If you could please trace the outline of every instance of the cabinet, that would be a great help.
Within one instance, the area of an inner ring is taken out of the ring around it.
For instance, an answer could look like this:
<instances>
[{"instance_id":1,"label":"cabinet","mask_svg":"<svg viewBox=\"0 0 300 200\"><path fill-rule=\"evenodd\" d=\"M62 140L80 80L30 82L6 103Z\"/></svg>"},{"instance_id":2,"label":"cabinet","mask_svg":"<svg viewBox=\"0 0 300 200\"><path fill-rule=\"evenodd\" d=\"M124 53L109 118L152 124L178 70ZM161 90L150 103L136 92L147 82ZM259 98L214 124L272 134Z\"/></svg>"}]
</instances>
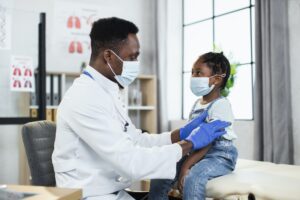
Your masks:
<instances>
[{"instance_id":1,"label":"cabinet","mask_svg":"<svg viewBox=\"0 0 300 200\"><path fill-rule=\"evenodd\" d=\"M67 90L72 84L75 78L79 77L81 73L74 73L52 72L47 72L46 77L46 105L47 103L46 110L46 120L55 121L56 121L56 114L57 108L64 94ZM38 99L37 93L32 93L30 97L31 106L30 107L30 113L31 117L37 117L38 113L38 109L37 105ZM38 84L36 87L36 92L38 89Z\"/></svg>"},{"instance_id":2,"label":"cabinet","mask_svg":"<svg viewBox=\"0 0 300 200\"><path fill-rule=\"evenodd\" d=\"M143 131L150 133L157 133L157 81L155 75L140 75L128 88L126 93L127 106L128 114L135 126ZM150 184L149 180L140 181L134 182L130 188L131 190L140 191L149 191Z\"/></svg>"},{"instance_id":3,"label":"cabinet","mask_svg":"<svg viewBox=\"0 0 300 200\"><path fill-rule=\"evenodd\" d=\"M137 128L141 129L146 132L151 133L157 133L157 93L156 80L156 76L152 75L141 75L129 86L126 93L128 97L127 98L127 103L128 107L127 108L129 116L134 124L135 124Z\"/></svg>"}]
</instances>

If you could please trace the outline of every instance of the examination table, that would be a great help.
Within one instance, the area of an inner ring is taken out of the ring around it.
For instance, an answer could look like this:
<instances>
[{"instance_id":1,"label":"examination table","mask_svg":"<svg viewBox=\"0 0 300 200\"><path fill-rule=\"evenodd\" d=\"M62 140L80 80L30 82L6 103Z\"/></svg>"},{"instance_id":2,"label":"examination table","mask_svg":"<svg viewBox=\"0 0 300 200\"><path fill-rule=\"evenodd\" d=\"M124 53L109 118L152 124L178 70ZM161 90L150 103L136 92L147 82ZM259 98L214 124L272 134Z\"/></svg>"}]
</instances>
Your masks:
<instances>
[{"instance_id":1,"label":"examination table","mask_svg":"<svg viewBox=\"0 0 300 200\"><path fill-rule=\"evenodd\" d=\"M228 175L216 178L208 182L207 187L207 197L215 199L234 200L296 200L300 200L300 166L292 165L276 164L268 162L255 161L251 160L238 159L235 171Z\"/></svg>"}]
</instances>

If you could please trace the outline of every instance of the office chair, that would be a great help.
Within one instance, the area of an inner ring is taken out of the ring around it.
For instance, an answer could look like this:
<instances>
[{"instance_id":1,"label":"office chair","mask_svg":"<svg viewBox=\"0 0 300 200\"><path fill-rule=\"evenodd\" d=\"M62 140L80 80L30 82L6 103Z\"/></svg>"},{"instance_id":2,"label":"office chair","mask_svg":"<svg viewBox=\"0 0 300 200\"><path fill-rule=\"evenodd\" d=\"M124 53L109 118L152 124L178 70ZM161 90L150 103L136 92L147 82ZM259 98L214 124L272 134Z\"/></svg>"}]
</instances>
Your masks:
<instances>
[{"instance_id":1,"label":"office chair","mask_svg":"<svg viewBox=\"0 0 300 200\"><path fill-rule=\"evenodd\" d=\"M52 161L52 152L53 154L56 127L55 123L50 121L37 121L35 122L31 122L24 125L22 129L22 137L29 166L32 178L31 183L32 185L47 186L55 186L56 184L54 171Z\"/></svg>"}]
</instances>

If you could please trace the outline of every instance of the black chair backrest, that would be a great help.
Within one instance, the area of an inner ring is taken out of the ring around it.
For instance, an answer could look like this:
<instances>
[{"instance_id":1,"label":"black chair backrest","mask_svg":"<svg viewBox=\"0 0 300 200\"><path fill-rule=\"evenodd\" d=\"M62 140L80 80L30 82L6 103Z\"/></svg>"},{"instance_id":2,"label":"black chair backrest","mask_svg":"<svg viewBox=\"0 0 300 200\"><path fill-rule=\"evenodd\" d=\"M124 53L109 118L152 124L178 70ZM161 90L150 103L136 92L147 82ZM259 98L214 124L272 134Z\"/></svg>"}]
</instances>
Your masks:
<instances>
[{"instance_id":1,"label":"black chair backrest","mask_svg":"<svg viewBox=\"0 0 300 200\"><path fill-rule=\"evenodd\" d=\"M32 185L47 186L56 186L55 177L52 161L52 155L54 148L55 134L56 130L56 126L54 122L48 121L38 121L25 124L22 129L22 136L24 145L31 174L32 179L31 183Z\"/></svg>"}]
</instances>

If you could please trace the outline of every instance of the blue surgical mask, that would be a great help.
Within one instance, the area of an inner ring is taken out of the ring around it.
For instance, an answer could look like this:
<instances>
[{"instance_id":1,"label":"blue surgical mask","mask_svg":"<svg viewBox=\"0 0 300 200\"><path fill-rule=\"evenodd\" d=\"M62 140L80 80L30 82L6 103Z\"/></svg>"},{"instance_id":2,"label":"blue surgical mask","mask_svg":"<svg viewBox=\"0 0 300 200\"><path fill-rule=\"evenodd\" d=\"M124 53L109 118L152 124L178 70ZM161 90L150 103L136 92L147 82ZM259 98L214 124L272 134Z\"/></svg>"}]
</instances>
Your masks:
<instances>
[{"instance_id":1,"label":"blue surgical mask","mask_svg":"<svg viewBox=\"0 0 300 200\"><path fill-rule=\"evenodd\" d=\"M227 75L225 74L216 74L216 75L209 77L191 77L190 88L194 95L199 96L204 96L208 94L213 90L215 86L214 84L210 86L209 85L209 78L211 78L215 76L221 76L223 78Z\"/></svg>"},{"instance_id":2,"label":"blue surgical mask","mask_svg":"<svg viewBox=\"0 0 300 200\"><path fill-rule=\"evenodd\" d=\"M115 52L111 50L123 64L122 72L121 75L116 75L111 66L109 63L107 63L114 75L114 77L118 83L124 87L125 87L131 84L137 77L139 73L139 61L125 61L118 56Z\"/></svg>"},{"instance_id":3,"label":"blue surgical mask","mask_svg":"<svg viewBox=\"0 0 300 200\"><path fill-rule=\"evenodd\" d=\"M204 96L208 94L214 89L215 85L213 85L209 86L209 77L191 77L190 88L194 95L199 96Z\"/></svg>"}]
</instances>

